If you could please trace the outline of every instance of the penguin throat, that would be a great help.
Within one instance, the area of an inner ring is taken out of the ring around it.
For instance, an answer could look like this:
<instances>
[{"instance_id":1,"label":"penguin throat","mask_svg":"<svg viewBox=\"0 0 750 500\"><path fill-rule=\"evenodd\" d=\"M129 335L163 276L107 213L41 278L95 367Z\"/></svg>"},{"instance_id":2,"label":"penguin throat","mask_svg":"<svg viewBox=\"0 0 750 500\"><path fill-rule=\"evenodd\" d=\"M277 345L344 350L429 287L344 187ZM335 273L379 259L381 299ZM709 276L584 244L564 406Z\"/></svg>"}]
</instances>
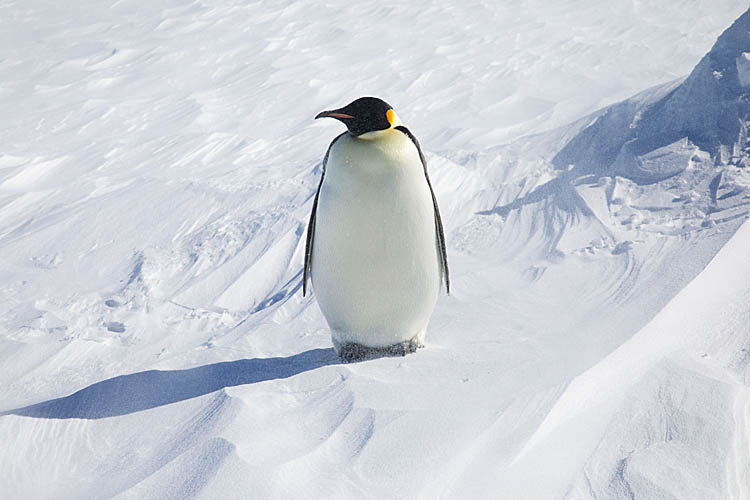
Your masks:
<instances>
[{"instance_id":1,"label":"penguin throat","mask_svg":"<svg viewBox=\"0 0 750 500\"><path fill-rule=\"evenodd\" d=\"M390 128L385 129L367 132L365 133L354 137L362 140L370 141L384 138L388 134L394 129Z\"/></svg>"}]
</instances>

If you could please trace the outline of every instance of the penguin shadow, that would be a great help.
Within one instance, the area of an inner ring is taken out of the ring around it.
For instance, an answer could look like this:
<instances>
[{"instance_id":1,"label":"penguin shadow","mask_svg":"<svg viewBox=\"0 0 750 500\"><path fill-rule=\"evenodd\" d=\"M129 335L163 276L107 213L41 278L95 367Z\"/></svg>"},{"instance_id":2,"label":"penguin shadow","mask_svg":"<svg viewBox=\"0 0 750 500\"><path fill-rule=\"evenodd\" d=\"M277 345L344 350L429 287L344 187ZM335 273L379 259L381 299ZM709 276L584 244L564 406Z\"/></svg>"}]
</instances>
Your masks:
<instances>
[{"instance_id":1,"label":"penguin shadow","mask_svg":"<svg viewBox=\"0 0 750 500\"><path fill-rule=\"evenodd\" d=\"M96 419L126 415L198 397L224 388L286 378L325 366L338 364L342 361L331 348L310 350L287 357L257 358L216 363L183 370L152 370L119 376L98 382L67 396L0 413L0 415L16 415L40 418L63 419L75 418Z\"/></svg>"}]
</instances>

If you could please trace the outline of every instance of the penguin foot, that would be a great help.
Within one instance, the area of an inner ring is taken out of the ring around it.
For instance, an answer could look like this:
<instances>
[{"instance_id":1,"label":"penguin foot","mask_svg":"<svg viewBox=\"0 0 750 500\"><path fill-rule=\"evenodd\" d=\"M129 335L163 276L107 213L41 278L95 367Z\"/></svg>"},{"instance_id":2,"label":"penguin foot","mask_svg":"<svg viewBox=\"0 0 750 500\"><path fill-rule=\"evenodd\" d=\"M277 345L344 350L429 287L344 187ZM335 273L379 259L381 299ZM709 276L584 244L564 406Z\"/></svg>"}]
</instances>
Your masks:
<instances>
[{"instance_id":1,"label":"penguin foot","mask_svg":"<svg viewBox=\"0 0 750 500\"><path fill-rule=\"evenodd\" d=\"M415 337L407 341L401 342L390 346L382 347L370 347L355 343L349 343L342 345L337 355L345 362L348 363L383 357L402 357L414 352L424 345Z\"/></svg>"},{"instance_id":2,"label":"penguin foot","mask_svg":"<svg viewBox=\"0 0 750 500\"><path fill-rule=\"evenodd\" d=\"M411 339L411 340L392 345L384 349L388 349L388 355L393 356L405 356L408 354L416 352L419 347L423 347L415 339Z\"/></svg>"},{"instance_id":3,"label":"penguin foot","mask_svg":"<svg viewBox=\"0 0 750 500\"><path fill-rule=\"evenodd\" d=\"M339 351L338 354L342 361L349 363L360 361L369 358L368 351L372 349L356 343L349 343L342 346Z\"/></svg>"}]
</instances>

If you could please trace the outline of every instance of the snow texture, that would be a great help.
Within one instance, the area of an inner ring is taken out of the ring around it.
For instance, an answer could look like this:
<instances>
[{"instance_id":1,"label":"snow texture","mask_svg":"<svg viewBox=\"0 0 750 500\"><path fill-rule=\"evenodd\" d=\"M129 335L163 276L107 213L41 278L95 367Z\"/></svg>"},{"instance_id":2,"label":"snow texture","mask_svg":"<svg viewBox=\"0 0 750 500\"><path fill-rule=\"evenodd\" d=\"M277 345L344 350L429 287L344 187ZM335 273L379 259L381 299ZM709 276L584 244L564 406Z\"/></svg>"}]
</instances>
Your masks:
<instances>
[{"instance_id":1,"label":"snow texture","mask_svg":"<svg viewBox=\"0 0 750 500\"><path fill-rule=\"evenodd\" d=\"M748 137L750 13L741 1L588 0L438 3L271 2L82 0L74 5L34 0L0 3L0 404L0 498L43 499L285 498L750 499L750 161ZM336 356L315 298L301 294L305 228L326 147L342 127L312 120L317 112L344 104L362 95L377 95L394 105L425 151L446 231L451 270L451 296L440 296L423 349L403 357L383 357L345 365Z\"/></svg>"}]
</instances>

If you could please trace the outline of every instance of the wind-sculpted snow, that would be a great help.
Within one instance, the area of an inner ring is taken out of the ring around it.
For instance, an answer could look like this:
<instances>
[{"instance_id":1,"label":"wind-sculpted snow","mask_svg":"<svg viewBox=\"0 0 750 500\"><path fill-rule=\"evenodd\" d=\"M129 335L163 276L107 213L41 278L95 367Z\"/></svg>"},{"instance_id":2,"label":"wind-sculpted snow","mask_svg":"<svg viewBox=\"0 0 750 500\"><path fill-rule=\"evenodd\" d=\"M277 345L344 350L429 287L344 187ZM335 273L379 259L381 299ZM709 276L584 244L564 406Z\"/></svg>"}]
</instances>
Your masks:
<instances>
[{"instance_id":1,"label":"wind-sculpted snow","mask_svg":"<svg viewBox=\"0 0 750 500\"><path fill-rule=\"evenodd\" d=\"M744 92L750 77L743 16L703 59L720 33L748 8L744 1L572 1L365 4L284 2L78 2L75 7L36 0L0 5L0 419L0 498L532 498L746 498L750 492L748 445L747 217L750 206L750 169L744 149ZM441 297L428 331L426 348L408 356L343 365L332 354L329 332L313 298L300 296L305 229L326 146L340 129L311 117L361 95L377 95L392 103L423 146L448 235L452 295Z\"/></svg>"},{"instance_id":2,"label":"wind-sculpted snow","mask_svg":"<svg viewBox=\"0 0 750 500\"><path fill-rule=\"evenodd\" d=\"M553 161L560 169L573 165L579 174L620 175L643 185L658 182L678 174L688 166L692 148L708 152L715 163L750 166L747 121L750 114L750 87L744 83L744 69L747 65L746 54L750 54L750 10L735 21L721 36L688 77L677 86L668 85L653 89L627 101L610 107L596 117L593 123L571 141L556 156ZM649 157L657 154L657 162Z\"/></svg>"},{"instance_id":3,"label":"wind-sculpted snow","mask_svg":"<svg viewBox=\"0 0 750 500\"><path fill-rule=\"evenodd\" d=\"M750 491L750 454L747 447L747 403L750 362L747 352L750 341L747 327L750 323L750 265L745 257L750 241L750 224L745 223L710 264L635 336L595 366L575 379L528 443L513 466L527 474L543 465L548 487L557 482L560 491L565 491L560 469L580 470L578 479L568 492L569 498L697 498L744 498ZM574 447L578 450L564 457L556 456L547 448ZM523 479L514 479L512 467L507 473L508 480L523 484ZM544 493L540 488L539 497L551 496L551 489Z\"/></svg>"}]
</instances>

